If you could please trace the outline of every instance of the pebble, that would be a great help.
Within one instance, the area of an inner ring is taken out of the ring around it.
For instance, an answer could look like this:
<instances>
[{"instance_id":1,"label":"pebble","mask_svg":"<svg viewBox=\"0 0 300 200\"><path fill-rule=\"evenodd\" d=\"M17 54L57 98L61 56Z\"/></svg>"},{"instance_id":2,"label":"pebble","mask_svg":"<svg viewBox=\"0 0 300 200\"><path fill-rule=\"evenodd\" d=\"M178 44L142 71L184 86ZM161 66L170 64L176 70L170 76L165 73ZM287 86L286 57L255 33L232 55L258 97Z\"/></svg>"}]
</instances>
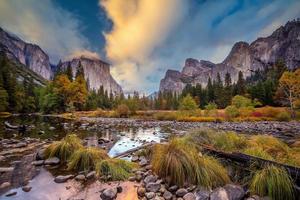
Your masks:
<instances>
[{"instance_id":1,"label":"pebble","mask_svg":"<svg viewBox=\"0 0 300 200\"><path fill-rule=\"evenodd\" d=\"M22 190L25 192L29 192L32 188L31 186L25 186L21 188L23 189Z\"/></svg>"}]
</instances>

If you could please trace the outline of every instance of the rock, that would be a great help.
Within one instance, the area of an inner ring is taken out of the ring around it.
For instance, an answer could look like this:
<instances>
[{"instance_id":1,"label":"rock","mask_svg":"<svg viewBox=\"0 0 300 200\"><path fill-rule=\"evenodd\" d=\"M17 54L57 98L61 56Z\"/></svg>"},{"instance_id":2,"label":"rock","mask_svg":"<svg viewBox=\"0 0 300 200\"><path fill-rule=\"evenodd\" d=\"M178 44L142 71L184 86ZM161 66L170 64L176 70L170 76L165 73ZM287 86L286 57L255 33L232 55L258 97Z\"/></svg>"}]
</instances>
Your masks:
<instances>
[{"instance_id":1,"label":"rock","mask_svg":"<svg viewBox=\"0 0 300 200\"><path fill-rule=\"evenodd\" d=\"M195 193L196 199L199 200L208 200L210 195L210 191L209 191L205 188L200 187Z\"/></svg>"},{"instance_id":2,"label":"rock","mask_svg":"<svg viewBox=\"0 0 300 200\"><path fill-rule=\"evenodd\" d=\"M151 192L158 192L161 186L161 184L159 183L148 183L146 186L146 191Z\"/></svg>"},{"instance_id":3,"label":"rock","mask_svg":"<svg viewBox=\"0 0 300 200\"><path fill-rule=\"evenodd\" d=\"M86 175L87 180L88 179L94 179L96 176L96 171L92 171L90 172Z\"/></svg>"},{"instance_id":4,"label":"rock","mask_svg":"<svg viewBox=\"0 0 300 200\"><path fill-rule=\"evenodd\" d=\"M140 159L139 165L142 166L142 167L147 165L148 163L148 162L144 157L141 161Z\"/></svg>"},{"instance_id":5,"label":"rock","mask_svg":"<svg viewBox=\"0 0 300 200\"><path fill-rule=\"evenodd\" d=\"M156 182L157 181L157 177L153 175L148 175L144 180L145 184L147 184L151 182Z\"/></svg>"},{"instance_id":6,"label":"rock","mask_svg":"<svg viewBox=\"0 0 300 200\"><path fill-rule=\"evenodd\" d=\"M37 133L40 135L42 135L46 132L45 131L41 130Z\"/></svg>"},{"instance_id":7,"label":"rock","mask_svg":"<svg viewBox=\"0 0 300 200\"><path fill-rule=\"evenodd\" d=\"M139 187L137 191L138 195L138 196L143 197L145 196L146 190L144 187Z\"/></svg>"},{"instance_id":8,"label":"rock","mask_svg":"<svg viewBox=\"0 0 300 200\"><path fill-rule=\"evenodd\" d=\"M226 191L224 188L219 188L221 187L217 188L214 190L213 191L210 196L210 200L230 200Z\"/></svg>"},{"instance_id":9,"label":"rock","mask_svg":"<svg viewBox=\"0 0 300 200\"><path fill-rule=\"evenodd\" d=\"M155 197L155 193L153 192L147 192L149 193L145 193L145 195L147 199L151 199Z\"/></svg>"},{"instance_id":10,"label":"rock","mask_svg":"<svg viewBox=\"0 0 300 200\"><path fill-rule=\"evenodd\" d=\"M25 186L21 188L23 189L22 190L25 192L28 192L33 188L29 186Z\"/></svg>"},{"instance_id":11,"label":"rock","mask_svg":"<svg viewBox=\"0 0 300 200\"><path fill-rule=\"evenodd\" d=\"M39 149L37 152L36 156L36 160L44 160L45 158L45 149Z\"/></svg>"},{"instance_id":12,"label":"rock","mask_svg":"<svg viewBox=\"0 0 300 200\"><path fill-rule=\"evenodd\" d=\"M166 190L163 194L163 197L167 200L171 200L173 195L172 194L172 193Z\"/></svg>"},{"instance_id":13,"label":"rock","mask_svg":"<svg viewBox=\"0 0 300 200\"><path fill-rule=\"evenodd\" d=\"M138 182L142 180L143 176L142 178L142 175L139 174L135 176L136 181L138 181Z\"/></svg>"},{"instance_id":14,"label":"rock","mask_svg":"<svg viewBox=\"0 0 300 200\"><path fill-rule=\"evenodd\" d=\"M24 142L20 142L16 144L15 147L16 148L20 148L28 146L26 145L28 144Z\"/></svg>"},{"instance_id":15,"label":"rock","mask_svg":"<svg viewBox=\"0 0 300 200\"><path fill-rule=\"evenodd\" d=\"M174 192L178 189L178 186L176 185L174 185L170 187L169 186L168 190L173 193Z\"/></svg>"},{"instance_id":16,"label":"rock","mask_svg":"<svg viewBox=\"0 0 300 200\"><path fill-rule=\"evenodd\" d=\"M14 169L13 167L0 167L0 173L12 172Z\"/></svg>"},{"instance_id":17,"label":"rock","mask_svg":"<svg viewBox=\"0 0 300 200\"><path fill-rule=\"evenodd\" d=\"M53 131L54 130L57 128L51 126L50 128L49 126L49 130Z\"/></svg>"},{"instance_id":18,"label":"rock","mask_svg":"<svg viewBox=\"0 0 300 200\"><path fill-rule=\"evenodd\" d=\"M86 179L84 175L82 174L78 175L75 177L75 180L80 181L84 181Z\"/></svg>"},{"instance_id":19,"label":"rock","mask_svg":"<svg viewBox=\"0 0 300 200\"><path fill-rule=\"evenodd\" d=\"M133 176L131 177L129 177L128 180L132 182L136 180L137 179Z\"/></svg>"},{"instance_id":20,"label":"rock","mask_svg":"<svg viewBox=\"0 0 300 200\"><path fill-rule=\"evenodd\" d=\"M11 186L11 183L9 182L5 182L0 185L0 190L3 189L7 188Z\"/></svg>"},{"instance_id":21,"label":"rock","mask_svg":"<svg viewBox=\"0 0 300 200\"><path fill-rule=\"evenodd\" d=\"M228 184L224 186L224 188L226 191L230 200L239 200L243 199L244 195L245 197L245 192L243 188L241 186L230 184Z\"/></svg>"},{"instance_id":22,"label":"rock","mask_svg":"<svg viewBox=\"0 0 300 200\"><path fill-rule=\"evenodd\" d=\"M44 164L44 160L36 160L38 161L33 161L31 164L35 166L40 166Z\"/></svg>"},{"instance_id":23,"label":"rock","mask_svg":"<svg viewBox=\"0 0 300 200\"><path fill-rule=\"evenodd\" d=\"M137 156L133 156L131 159L132 162L137 162L139 159L139 157Z\"/></svg>"},{"instance_id":24,"label":"rock","mask_svg":"<svg viewBox=\"0 0 300 200\"><path fill-rule=\"evenodd\" d=\"M106 189L102 192L100 196L102 199L103 200L112 200L116 198L117 196L117 189L115 188L109 188L107 189Z\"/></svg>"},{"instance_id":25,"label":"rock","mask_svg":"<svg viewBox=\"0 0 300 200\"><path fill-rule=\"evenodd\" d=\"M63 183L67 181L67 180L72 178L75 176L71 175L67 175L65 176L62 175L55 177L54 181L57 183Z\"/></svg>"},{"instance_id":26,"label":"rock","mask_svg":"<svg viewBox=\"0 0 300 200\"><path fill-rule=\"evenodd\" d=\"M187 188L188 192L191 192L195 190L197 188L195 187L197 186L193 185Z\"/></svg>"},{"instance_id":27,"label":"rock","mask_svg":"<svg viewBox=\"0 0 300 200\"><path fill-rule=\"evenodd\" d=\"M5 158L4 156L0 156L0 162L6 159Z\"/></svg>"},{"instance_id":28,"label":"rock","mask_svg":"<svg viewBox=\"0 0 300 200\"><path fill-rule=\"evenodd\" d=\"M60 159L56 157L51 157L53 158L49 158L45 160L44 164L47 165L56 165L60 163Z\"/></svg>"},{"instance_id":29,"label":"rock","mask_svg":"<svg viewBox=\"0 0 300 200\"><path fill-rule=\"evenodd\" d=\"M196 196L192 193L190 192L186 194L183 196L183 199L185 200L196 200Z\"/></svg>"},{"instance_id":30,"label":"rock","mask_svg":"<svg viewBox=\"0 0 300 200\"><path fill-rule=\"evenodd\" d=\"M117 189L117 193L121 193L123 190L122 186L117 186L116 189Z\"/></svg>"},{"instance_id":31,"label":"rock","mask_svg":"<svg viewBox=\"0 0 300 200\"><path fill-rule=\"evenodd\" d=\"M13 190L9 191L8 194L7 192L5 196L10 197L8 196L13 196L17 194L17 191Z\"/></svg>"},{"instance_id":32,"label":"rock","mask_svg":"<svg viewBox=\"0 0 300 200\"><path fill-rule=\"evenodd\" d=\"M182 197L189 192L184 188L181 188L176 191L176 196L181 197Z\"/></svg>"}]
</instances>

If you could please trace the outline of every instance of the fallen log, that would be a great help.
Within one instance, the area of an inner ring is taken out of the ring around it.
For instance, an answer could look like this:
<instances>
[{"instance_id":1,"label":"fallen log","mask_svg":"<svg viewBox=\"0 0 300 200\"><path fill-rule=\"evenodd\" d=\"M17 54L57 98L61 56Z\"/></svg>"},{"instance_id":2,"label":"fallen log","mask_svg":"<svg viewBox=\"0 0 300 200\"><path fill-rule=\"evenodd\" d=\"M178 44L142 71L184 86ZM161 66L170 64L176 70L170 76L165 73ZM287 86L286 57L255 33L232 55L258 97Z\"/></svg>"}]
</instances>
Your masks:
<instances>
[{"instance_id":1,"label":"fallen log","mask_svg":"<svg viewBox=\"0 0 300 200\"><path fill-rule=\"evenodd\" d=\"M254 162L256 162L261 166L265 165L266 164L272 164L279 167L285 168L292 178L299 184L300 184L300 168L293 166L288 165L274 161L268 160L254 156L238 152L232 152L230 153L218 150L206 145L202 145L203 150L210 154L227 159L241 163L244 163L249 165Z\"/></svg>"},{"instance_id":2,"label":"fallen log","mask_svg":"<svg viewBox=\"0 0 300 200\"><path fill-rule=\"evenodd\" d=\"M121 153L114 156L112 157L114 158L118 158L127 156L141 149L152 146L157 143L153 142L149 142L151 143L147 143L141 146L137 147L134 148Z\"/></svg>"}]
</instances>

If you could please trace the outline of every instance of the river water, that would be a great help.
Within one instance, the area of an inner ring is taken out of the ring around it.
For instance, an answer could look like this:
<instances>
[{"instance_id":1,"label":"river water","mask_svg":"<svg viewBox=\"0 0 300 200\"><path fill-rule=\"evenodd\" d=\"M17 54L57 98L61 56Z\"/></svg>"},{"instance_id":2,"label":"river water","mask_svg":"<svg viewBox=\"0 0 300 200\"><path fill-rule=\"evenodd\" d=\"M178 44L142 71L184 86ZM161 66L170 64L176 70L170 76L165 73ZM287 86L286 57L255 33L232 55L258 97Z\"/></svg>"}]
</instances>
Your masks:
<instances>
[{"instance_id":1,"label":"river water","mask_svg":"<svg viewBox=\"0 0 300 200\"><path fill-rule=\"evenodd\" d=\"M168 137L168 133L162 131L160 127L144 128L139 127L139 128L127 126L125 127L108 127L104 124L87 123L64 119L57 117L51 117L32 115L23 115L18 116L14 116L0 120L0 139L12 139L21 140L25 137L41 139L39 141L59 140L69 133L74 133L82 139L85 146L92 146L106 149L111 157L140 146L146 143L153 142L159 143ZM22 191L20 183L26 182L22 180L13 185L10 191L17 191L16 195L10 197L6 197L7 191L3 192L0 199L63 199L71 197L83 190L84 186L73 180L63 184L58 184L53 181L55 176L60 174L60 172L53 170L48 170L41 166L31 180L27 181L28 185L32 187L31 191L27 193ZM13 125L26 125L26 133L20 133L16 130L9 130L5 128L4 123L5 121ZM19 155L0 162L1 167L11 167L15 161L24 159L24 155ZM19 176L26 176L26 169L24 172L20 172ZM7 150L0 146L0 152L3 152ZM122 159L130 159L130 157L126 157ZM72 189L65 189L70 187ZM0 185L2 182L0 179Z\"/></svg>"}]
</instances>

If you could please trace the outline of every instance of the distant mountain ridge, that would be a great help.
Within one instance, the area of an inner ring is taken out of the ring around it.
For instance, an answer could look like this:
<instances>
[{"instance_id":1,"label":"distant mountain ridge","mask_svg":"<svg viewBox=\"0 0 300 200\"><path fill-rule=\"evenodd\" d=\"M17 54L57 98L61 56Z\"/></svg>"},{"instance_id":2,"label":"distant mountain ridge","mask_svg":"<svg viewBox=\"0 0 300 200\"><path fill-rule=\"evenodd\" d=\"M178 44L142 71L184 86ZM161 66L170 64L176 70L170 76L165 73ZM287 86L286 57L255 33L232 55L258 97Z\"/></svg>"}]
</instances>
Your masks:
<instances>
[{"instance_id":1,"label":"distant mountain ridge","mask_svg":"<svg viewBox=\"0 0 300 200\"><path fill-rule=\"evenodd\" d=\"M216 64L209 61L202 60L198 61L197 59L190 58L186 59L185 64L181 72L174 70L167 70L165 77L161 80L159 90L162 91L171 91L180 93L188 83L194 85L199 84L206 86L209 77L215 79L218 73L219 73L223 79L227 72L231 74L233 82L237 81L239 71L242 71L245 77L250 76L253 71L272 66L277 60L283 60L289 69L294 69L300 67L300 20L292 21L274 31L269 37L259 38L250 44L242 41L235 43L228 56L224 60L223 62Z\"/></svg>"},{"instance_id":2,"label":"distant mountain ridge","mask_svg":"<svg viewBox=\"0 0 300 200\"><path fill-rule=\"evenodd\" d=\"M102 84L105 90L117 94L122 93L122 88L113 78L110 73L110 65L107 63L99 59L82 57L78 58L74 58L68 61L54 65L50 63L49 56L37 45L25 42L16 36L12 34L7 32L0 27L0 50L8 59L17 63L21 66L27 69L23 70L32 71L36 75L42 77L39 79L52 80L55 71L59 67L66 68L69 62L72 67L73 74L77 73L76 72L80 60L85 72L85 78L90 88L95 90L99 89ZM28 76L33 73L27 73Z\"/></svg>"}]
</instances>

